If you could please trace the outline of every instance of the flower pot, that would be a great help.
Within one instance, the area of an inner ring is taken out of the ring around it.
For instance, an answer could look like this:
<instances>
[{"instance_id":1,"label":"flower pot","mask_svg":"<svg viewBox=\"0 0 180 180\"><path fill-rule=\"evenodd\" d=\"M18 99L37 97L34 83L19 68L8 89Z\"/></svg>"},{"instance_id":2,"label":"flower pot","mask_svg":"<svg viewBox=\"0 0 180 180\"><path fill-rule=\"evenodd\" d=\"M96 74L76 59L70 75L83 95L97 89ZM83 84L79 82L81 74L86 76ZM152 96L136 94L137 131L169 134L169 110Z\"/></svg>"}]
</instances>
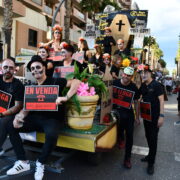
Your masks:
<instances>
[{"instance_id":1,"label":"flower pot","mask_svg":"<svg viewBox=\"0 0 180 180\"><path fill-rule=\"evenodd\" d=\"M90 129L92 126L94 117L97 104L99 97L98 95L93 95L95 96L77 96L81 106L81 114L79 114L76 110L75 105L71 100L67 107L67 116L68 124L71 128L75 129L84 130Z\"/></svg>"}]
</instances>

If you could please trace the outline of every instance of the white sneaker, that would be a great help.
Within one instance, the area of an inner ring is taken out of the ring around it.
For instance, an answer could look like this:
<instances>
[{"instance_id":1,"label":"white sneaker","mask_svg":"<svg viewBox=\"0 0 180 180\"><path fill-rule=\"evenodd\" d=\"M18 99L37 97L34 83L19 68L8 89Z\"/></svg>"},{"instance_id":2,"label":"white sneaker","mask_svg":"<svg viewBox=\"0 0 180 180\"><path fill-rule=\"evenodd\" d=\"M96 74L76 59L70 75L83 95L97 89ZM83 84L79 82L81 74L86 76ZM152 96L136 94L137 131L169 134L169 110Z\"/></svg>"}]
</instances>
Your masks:
<instances>
[{"instance_id":1,"label":"white sneaker","mask_svg":"<svg viewBox=\"0 0 180 180\"><path fill-rule=\"evenodd\" d=\"M5 152L6 151L2 150L0 152L0 156L2 156Z\"/></svg>"},{"instance_id":2,"label":"white sneaker","mask_svg":"<svg viewBox=\"0 0 180 180\"><path fill-rule=\"evenodd\" d=\"M28 163L23 162L19 160L17 161L16 161L13 167L6 172L7 175L13 175L21 173L25 171L31 170L30 169L30 164Z\"/></svg>"},{"instance_id":3,"label":"white sneaker","mask_svg":"<svg viewBox=\"0 0 180 180\"><path fill-rule=\"evenodd\" d=\"M41 163L37 161L36 162L36 168L34 176L35 180L42 180L44 175L44 165Z\"/></svg>"}]
</instances>

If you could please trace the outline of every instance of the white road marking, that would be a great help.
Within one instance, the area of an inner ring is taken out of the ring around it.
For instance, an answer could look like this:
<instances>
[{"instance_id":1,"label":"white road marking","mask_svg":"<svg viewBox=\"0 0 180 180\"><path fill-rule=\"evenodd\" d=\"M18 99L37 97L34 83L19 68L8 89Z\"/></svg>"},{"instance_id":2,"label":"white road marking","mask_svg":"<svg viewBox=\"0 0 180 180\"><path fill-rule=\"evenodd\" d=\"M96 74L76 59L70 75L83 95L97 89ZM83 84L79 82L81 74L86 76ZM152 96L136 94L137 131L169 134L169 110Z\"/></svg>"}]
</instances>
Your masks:
<instances>
[{"instance_id":1,"label":"white road marking","mask_svg":"<svg viewBox=\"0 0 180 180\"><path fill-rule=\"evenodd\" d=\"M145 147L137 146L134 145L132 149L132 153L135 154L147 156L149 151L149 148Z\"/></svg>"},{"instance_id":2,"label":"white road marking","mask_svg":"<svg viewBox=\"0 0 180 180\"><path fill-rule=\"evenodd\" d=\"M175 161L176 161L180 162L180 153L176 153L175 151L174 155L175 157Z\"/></svg>"}]
</instances>

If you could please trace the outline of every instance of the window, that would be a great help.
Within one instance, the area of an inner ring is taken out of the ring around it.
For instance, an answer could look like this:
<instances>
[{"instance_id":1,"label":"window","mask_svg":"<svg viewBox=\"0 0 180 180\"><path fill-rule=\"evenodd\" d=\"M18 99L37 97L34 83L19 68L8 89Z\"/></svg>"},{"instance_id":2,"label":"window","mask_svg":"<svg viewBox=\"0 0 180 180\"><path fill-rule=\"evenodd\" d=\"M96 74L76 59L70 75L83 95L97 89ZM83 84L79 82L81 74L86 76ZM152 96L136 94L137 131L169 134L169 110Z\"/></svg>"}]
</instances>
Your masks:
<instances>
[{"instance_id":1,"label":"window","mask_svg":"<svg viewBox=\"0 0 180 180\"><path fill-rule=\"evenodd\" d=\"M37 47L37 31L30 29L29 30L28 43L29 46Z\"/></svg>"}]
</instances>

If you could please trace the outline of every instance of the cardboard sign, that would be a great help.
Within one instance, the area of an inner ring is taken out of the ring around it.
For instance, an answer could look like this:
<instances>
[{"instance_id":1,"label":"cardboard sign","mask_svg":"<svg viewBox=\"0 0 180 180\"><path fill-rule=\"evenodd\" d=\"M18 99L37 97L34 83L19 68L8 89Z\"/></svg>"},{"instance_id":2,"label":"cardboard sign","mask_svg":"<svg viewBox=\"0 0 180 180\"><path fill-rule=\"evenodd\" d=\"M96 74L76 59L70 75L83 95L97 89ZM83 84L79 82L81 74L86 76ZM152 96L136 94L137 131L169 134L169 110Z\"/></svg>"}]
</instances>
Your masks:
<instances>
[{"instance_id":1,"label":"cardboard sign","mask_svg":"<svg viewBox=\"0 0 180 180\"><path fill-rule=\"evenodd\" d=\"M26 86L25 89L24 106L24 110L33 111L58 111L58 107L55 102L58 96L59 92L59 86L55 85L42 85L40 86Z\"/></svg>"},{"instance_id":2,"label":"cardboard sign","mask_svg":"<svg viewBox=\"0 0 180 180\"><path fill-rule=\"evenodd\" d=\"M0 91L0 113L5 112L9 107L11 101L12 95L1 90Z\"/></svg>"},{"instance_id":3,"label":"cardboard sign","mask_svg":"<svg viewBox=\"0 0 180 180\"><path fill-rule=\"evenodd\" d=\"M60 61L64 60L64 56L61 51L55 52L57 51L53 51L55 50L51 48L49 52L49 58L46 58L51 60L54 61Z\"/></svg>"},{"instance_id":4,"label":"cardboard sign","mask_svg":"<svg viewBox=\"0 0 180 180\"><path fill-rule=\"evenodd\" d=\"M86 26L86 30L85 37L88 38L95 38L96 37L95 26L94 24L87 24Z\"/></svg>"},{"instance_id":5,"label":"cardboard sign","mask_svg":"<svg viewBox=\"0 0 180 180\"><path fill-rule=\"evenodd\" d=\"M141 102L140 105L141 118L145 119L146 120L151 121L152 120L151 113L151 104L146 102Z\"/></svg>"},{"instance_id":6,"label":"cardboard sign","mask_svg":"<svg viewBox=\"0 0 180 180\"><path fill-rule=\"evenodd\" d=\"M81 63L82 65L83 63L84 57L84 53L86 52L83 51L81 52L77 52L73 54L72 59L73 59Z\"/></svg>"},{"instance_id":7,"label":"cardboard sign","mask_svg":"<svg viewBox=\"0 0 180 180\"><path fill-rule=\"evenodd\" d=\"M111 113L112 107L112 99L113 85L112 87L113 81L111 80L106 80L108 81L104 81L107 87L109 95L108 97L102 97L101 102L101 111L100 118L101 116L100 120L100 123L104 123L104 119L106 115Z\"/></svg>"},{"instance_id":8,"label":"cardboard sign","mask_svg":"<svg viewBox=\"0 0 180 180\"><path fill-rule=\"evenodd\" d=\"M135 92L121 88L114 86L113 87L113 103L121 107L123 107L129 109L131 108Z\"/></svg>"},{"instance_id":9,"label":"cardboard sign","mask_svg":"<svg viewBox=\"0 0 180 180\"><path fill-rule=\"evenodd\" d=\"M66 76L67 75L71 73L74 72L74 66L68 66L66 67L62 66L59 66L55 67L53 75L54 78L60 78L58 77L65 78Z\"/></svg>"}]
</instances>

